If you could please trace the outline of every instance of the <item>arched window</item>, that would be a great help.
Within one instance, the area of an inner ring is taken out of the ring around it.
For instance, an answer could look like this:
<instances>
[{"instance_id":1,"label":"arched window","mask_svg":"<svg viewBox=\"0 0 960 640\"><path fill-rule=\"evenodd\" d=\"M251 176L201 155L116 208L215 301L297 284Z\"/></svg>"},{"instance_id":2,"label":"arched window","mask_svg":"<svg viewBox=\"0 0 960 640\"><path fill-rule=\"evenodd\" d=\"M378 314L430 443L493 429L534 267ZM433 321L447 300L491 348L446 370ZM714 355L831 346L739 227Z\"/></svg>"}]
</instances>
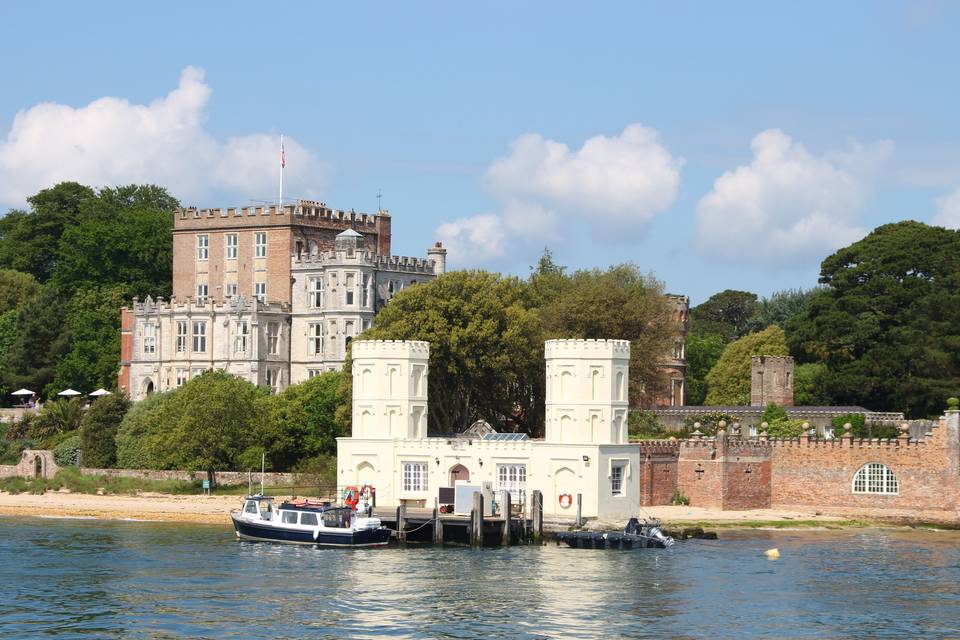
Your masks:
<instances>
[{"instance_id":1,"label":"arched window","mask_svg":"<svg viewBox=\"0 0 960 640\"><path fill-rule=\"evenodd\" d=\"M856 473L853 479L853 493L880 494L894 495L899 494L899 482L892 470L884 464L878 463L869 463L862 466Z\"/></svg>"}]
</instances>

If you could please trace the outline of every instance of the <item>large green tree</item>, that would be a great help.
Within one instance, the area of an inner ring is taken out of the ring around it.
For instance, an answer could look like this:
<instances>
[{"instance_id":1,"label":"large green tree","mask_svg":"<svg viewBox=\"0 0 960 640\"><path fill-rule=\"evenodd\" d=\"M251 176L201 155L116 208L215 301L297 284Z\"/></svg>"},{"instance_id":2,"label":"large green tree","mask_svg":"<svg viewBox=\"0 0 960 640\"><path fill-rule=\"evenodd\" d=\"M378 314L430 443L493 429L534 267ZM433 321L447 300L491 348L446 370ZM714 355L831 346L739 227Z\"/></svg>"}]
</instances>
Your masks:
<instances>
[{"instance_id":1,"label":"large green tree","mask_svg":"<svg viewBox=\"0 0 960 640\"><path fill-rule=\"evenodd\" d=\"M663 294L662 284L650 275L643 274L635 264L616 265L606 270L584 270L575 272L553 301L540 309L545 334L550 338L614 339L630 340L631 344L630 375L630 402L635 406L649 405L651 398L664 395L666 388L666 377L659 365L669 356L679 329L672 318L670 304Z\"/></svg>"},{"instance_id":2,"label":"large green tree","mask_svg":"<svg viewBox=\"0 0 960 640\"><path fill-rule=\"evenodd\" d=\"M835 403L867 406L872 409L903 411L913 417L934 415L941 411L946 397L960 394L960 315L955 310L960 307L960 232L910 221L880 226L861 240L834 253L822 262L820 281L826 288L813 297L803 314L787 325L793 352L803 360L824 362L829 368L824 381Z\"/></svg>"},{"instance_id":3,"label":"large green tree","mask_svg":"<svg viewBox=\"0 0 960 640\"><path fill-rule=\"evenodd\" d=\"M775 325L760 332L749 334L727 345L719 359L710 371L706 378L708 389L706 405L750 405L752 356L759 355L787 356L788 352L784 331Z\"/></svg>"},{"instance_id":4,"label":"large green tree","mask_svg":"<svg viewBox=\"0 0 960 640\"><path fill-rule=\"evenodd\" d=\"M51 283L44 286L16 310L15 332L6 338L10 341L0 372L3 386L10 388L26 387L40 393L54 378L58 362L67 353L69 344L68 333L63 329L66 310L64 299L68 295Z\"/></svg>"},{"instance_id":5,"label":"large green tree","mask_svg":"<svg viewBox=\"0 0 960 640\"><path fill-rule=\"evenodd\" d=\"M84 466L96 468L108 468L116 465L116 435L122 421L130 407L130 402L125 395L117 393L96 399L81 417L80 432Z\"/></svg>"},{"instance_id":6,"label":"large green tree","mask_svg":"<svg viewBox=\"0 0 960 640\"><path fill-rule=\"evenodd\" d=\"M818 289L789 289L776 292L767 297L762 298L757 302L754 313L750 321L753 330L759 330L775 324L785 328L790 320L802 314L810 300L814 297Z\"/></svg>"},{"instance_id":7,"label":"large green tree","mask_svg":"<svg viewBox=\"0 0 960 640\"><path fill-rule=\"evenodd\" d=\"M90 391L98 387L113 388L116 384L119 357L120 323L120 308L125 300L122 286L116 286L78 291L67 304L63 328L68 342L65 355L56 363L55 377L46 390L48 395L68 387Z\"/></svg>"},{"instance_id":8,"label":"large green tree","mask_svg":"<svg viewBox=\"0 0 960 640\"><path fill-rule=\"evenodd\" d=\"M0 269L0 314L16 308L24 303L37 292L38 284L36 280L31 274L9 269Z\"/></svg>"},{"instance_id":9,"label":"large green tree","mask_svg":"<svg viewBox=\"0 0 960 640\"><path fill-rule=\"evenodd\" d=\"M750 332L753 327L752 319L757 310L757 295L749 292L728 289L713 295L709 299L690 310L690 330L692 334L707 335L720 335L726 343L737 339Z\"/></svg>"},{"instance_id":10,"label":"large green tree","mask_svg":"<svg viewBox=\"0 0 960 640\"><path fill-rule=\"evenodd\" d=\"M544 376L543 365L543 335L538 315L528 304L525 283L516 278L480 271L453 271L429 283L403 289L380 313L373 327L362 335L364 339L423 340L430 342L429 379L430 404L429 429L432 434L461 431L478 419L484 419L499 429L508 417L522 430L529 431L542 425ZM344 393L348 398L351 380L349 359L345 368ZM341 419L348 424L349 414L341 411Z\"/></svg>"},{"instance_id":11,"label":"large green tree","mask_svg":"<svg viewBox=\"0 0 960 640\"><path fill-rule=\"evenodd\" d=\"M707 391L706 376L719 359L724 350L725 344L722 337L718 335L704 335L692 334L687 337L686 344L686 405L702 405L706 399Z\"/></svg>"}]
</instances>

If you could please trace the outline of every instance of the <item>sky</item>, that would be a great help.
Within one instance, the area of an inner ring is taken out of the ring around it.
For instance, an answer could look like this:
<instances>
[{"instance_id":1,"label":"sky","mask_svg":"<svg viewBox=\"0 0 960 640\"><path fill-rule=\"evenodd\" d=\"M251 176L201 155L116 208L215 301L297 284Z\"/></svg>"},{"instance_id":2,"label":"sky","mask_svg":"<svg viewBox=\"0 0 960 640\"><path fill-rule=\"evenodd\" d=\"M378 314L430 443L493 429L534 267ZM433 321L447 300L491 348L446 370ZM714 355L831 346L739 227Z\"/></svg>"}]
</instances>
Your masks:
<instances>
[{"instance_id":1,"label":"sky","mask_svg":"<svg viewBox=\"0 0 960 640\"><path fill-rule=\"evenodd\" d=\"M632 262L696 304L727 288L764 294L816 285L821 260L882 224L908 219L960 228L960 37L960 2L695 2L362 3L162 2L147 6L121 2L0 2L0 21L9 32L0 42L0 211L26 207L26 198L62 179L97 186L150 182L164 186L187 207L241 206L278 199L280 134L285 147L284 197L320 199L333 208L372 212L381 204L393 217L393 253L421 257L436 239L448 246L450 268L482 268L525 277L547 247L570 270Z\"/></svg>"}]
</instances>

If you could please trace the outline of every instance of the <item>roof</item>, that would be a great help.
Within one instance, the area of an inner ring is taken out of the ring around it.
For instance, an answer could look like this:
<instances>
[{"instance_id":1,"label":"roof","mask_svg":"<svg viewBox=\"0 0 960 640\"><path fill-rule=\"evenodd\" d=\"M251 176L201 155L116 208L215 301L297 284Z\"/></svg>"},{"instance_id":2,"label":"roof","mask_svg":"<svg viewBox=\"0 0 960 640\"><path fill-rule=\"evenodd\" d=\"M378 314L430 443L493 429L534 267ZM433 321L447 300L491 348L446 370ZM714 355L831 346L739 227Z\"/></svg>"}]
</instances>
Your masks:
<instances>
[{"instance_id":1,"label":"roof","mask_svg":"<svg viewBox=\"0 0 960 640\"><path fill-rule=\"evenodd\" d=\"M489 441L521 441L529 439L527 434L523 433L499 433L496 432L484 434L480 440Z\"/></svg>"},{"instance_id":2,"label":"roof","mask_svg":"<svg viewBox=\"0 0 960 640\"><path fill-rule=\"evenodd\" d=\"M347 229L340 233L336 235L337 238L346 237L363 237L363 235L352 229Z\"/></svg>"}]
</instances>

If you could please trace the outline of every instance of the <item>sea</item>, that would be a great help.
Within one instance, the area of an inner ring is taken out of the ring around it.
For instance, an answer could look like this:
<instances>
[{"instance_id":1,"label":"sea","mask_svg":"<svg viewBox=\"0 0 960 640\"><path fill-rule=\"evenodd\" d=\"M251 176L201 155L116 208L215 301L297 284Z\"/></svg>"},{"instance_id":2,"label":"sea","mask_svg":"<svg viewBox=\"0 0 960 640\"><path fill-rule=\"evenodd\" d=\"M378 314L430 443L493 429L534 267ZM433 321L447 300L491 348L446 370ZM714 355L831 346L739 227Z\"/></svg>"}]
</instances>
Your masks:
<instances>
[{"instance_id":1,"label":"sea","mask_svg":"<svg viewBox=\"0 0 960 640\"><path fill-rule=\"evenodd\" d=\"M376 549L326 549L238 541L229 526L77 519L0 517L0 638L918 638L960 637L960 532L913 529L783 530L719 531L719 540L687 540L663 550L580 550L554 545L474 549L455 546L393 546ZM780 558L770 560L763 552L777 547Z\"/></svg>"}]
</instances>

